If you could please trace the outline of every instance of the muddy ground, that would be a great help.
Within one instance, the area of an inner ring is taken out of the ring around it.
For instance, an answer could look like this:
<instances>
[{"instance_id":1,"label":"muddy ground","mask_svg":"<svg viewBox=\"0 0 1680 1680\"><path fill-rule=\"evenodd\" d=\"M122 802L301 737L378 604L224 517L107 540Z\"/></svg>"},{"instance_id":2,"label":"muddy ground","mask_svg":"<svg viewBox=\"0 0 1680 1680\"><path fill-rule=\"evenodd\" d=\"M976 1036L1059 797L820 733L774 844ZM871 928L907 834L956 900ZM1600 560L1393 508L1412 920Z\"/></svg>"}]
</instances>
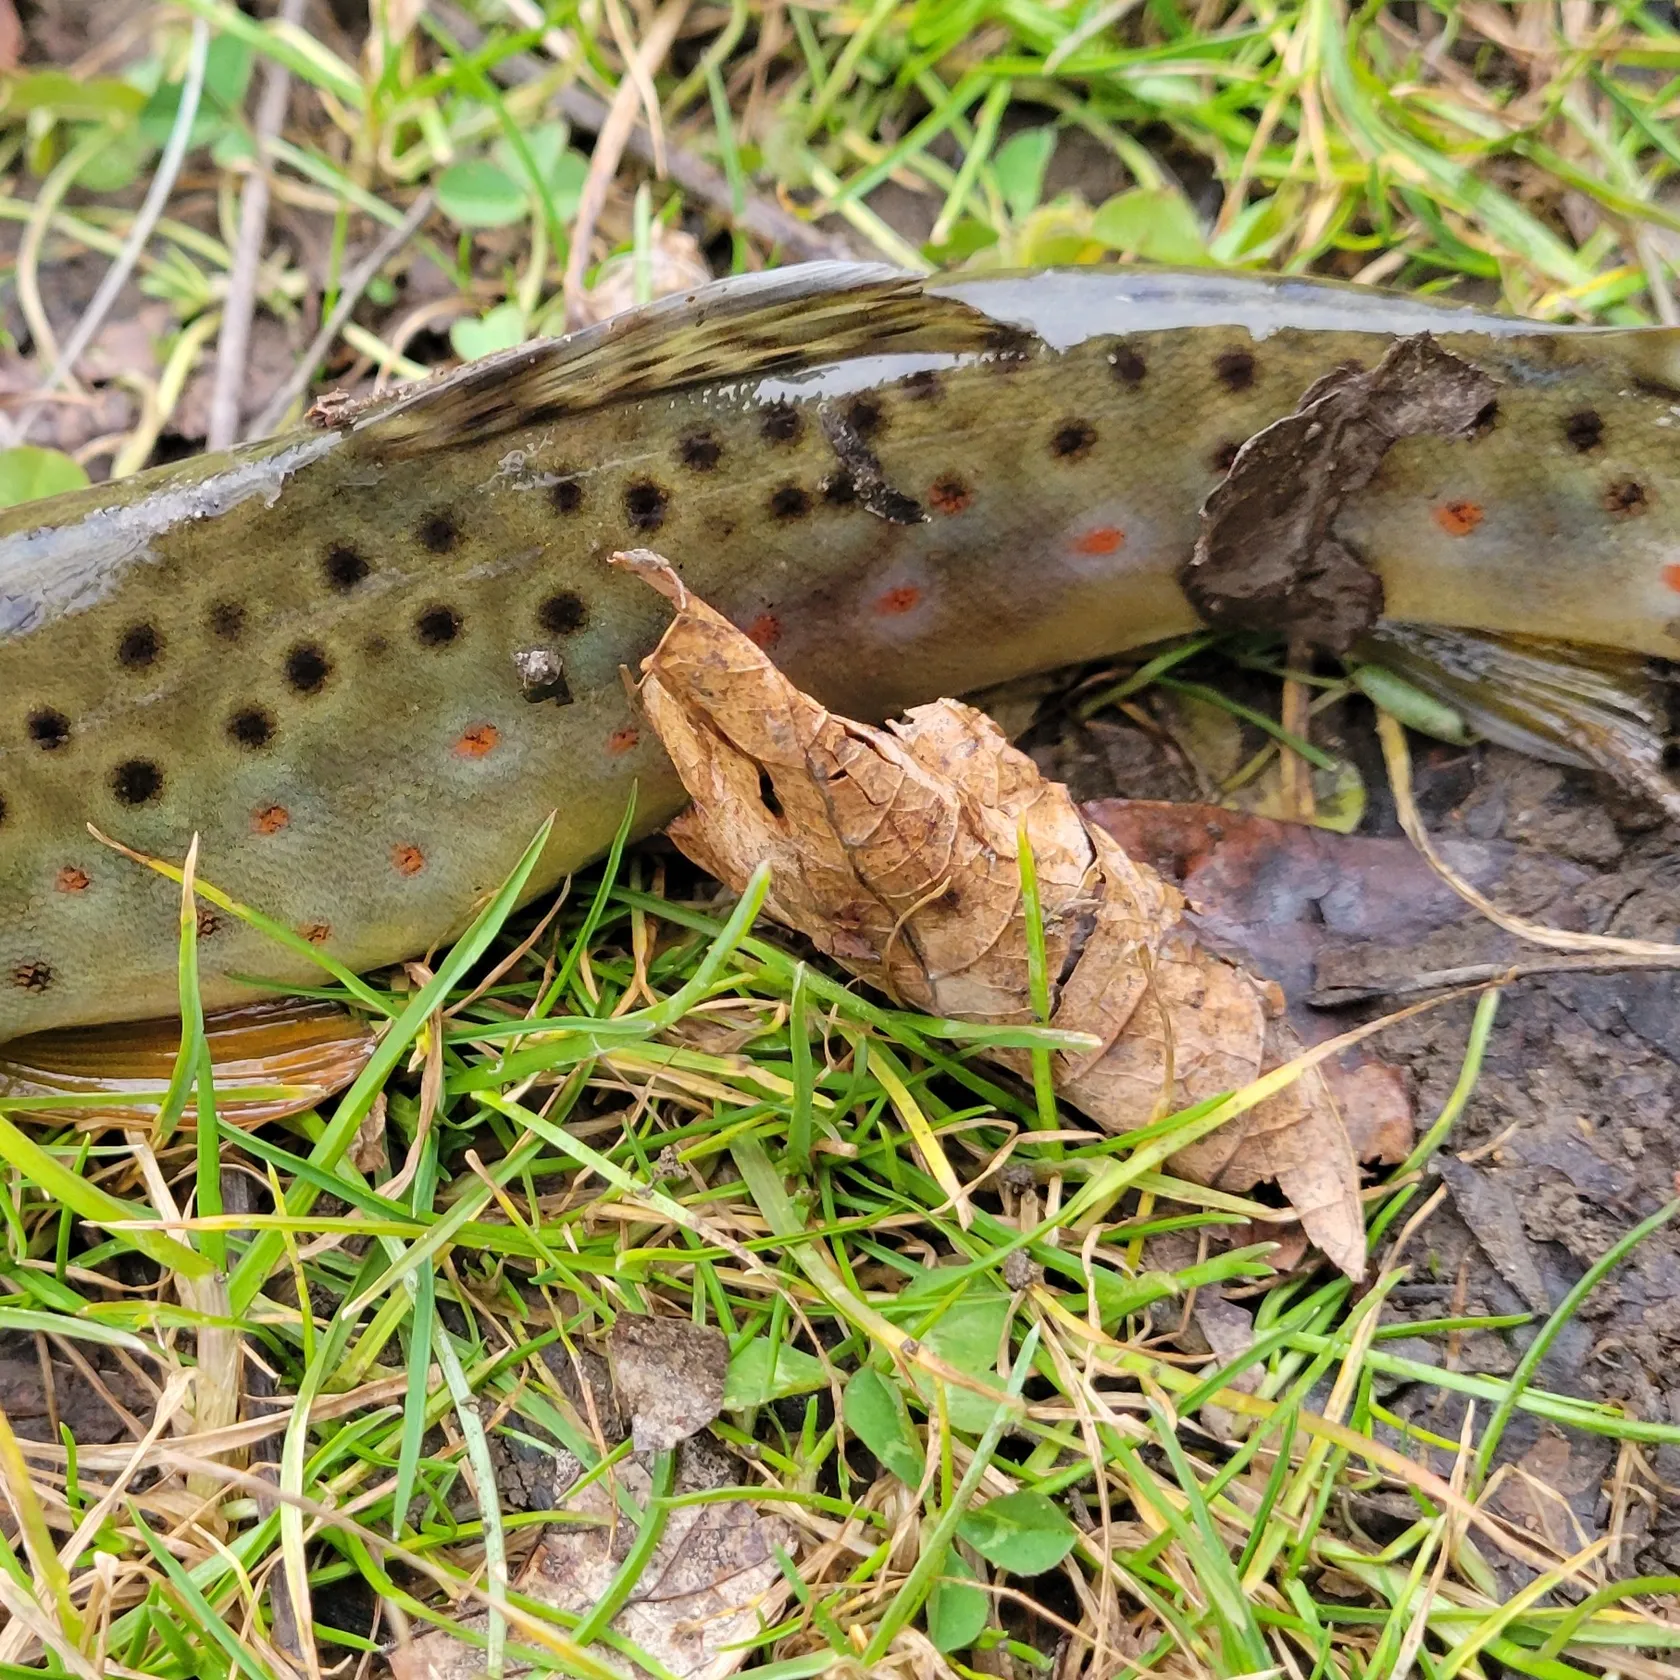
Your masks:
<instances>
[{"instance_id":1,"label":"muddy ground","mask_svg":"<svg viewBox=\"0 0 1680 1680\"><path fill-rule=\"evenodd\" d=\"M1384 1319L1550 1312L1596 1258L1675 1193L1680 1076L1680 976L1652 973L1548 974L1506 988L1479 1082L1431 1177L1440 1202L1407 1245L1410 1274L1394 1293ZM1417 997L1316 1010L1302 999L1315 990L1376 988L1459 966L1546 957L1465 909L1421 868L1401 835L1363 707L1351 706L1315 739L1343 747L1366 771L1369 806L1355 841L1324 834L1313 859L1288 861L1268 836L1212 814L1186 840L1181 814L1127 818L1141 847L1207 905L1203 927L1220 943L1272 971L1320 1038ZM1557 927L1669 941L1680 937L1680 831L1597 775L1543 764L1499 748L1414 744L1418 804L1454 864L1506 908ZM1570 1550L1618 1525L1617 1573L1674 1573L1680 1563L1680 1463L1680 1449L1661 1448L1620 1469L1645 1491L1613 1503L1617 1444L1517 1416L1499 1457L1512 1466L1495 1498L1506 1514ZM1623 1405L1639 1417L1680 1424L1680 1223L1656 1232L1592 1294L1539 1366L1537 1386ZM1153 732L1107 716L1079 726L1051 709L1024 739L1045 769L1067 780L1082 799L1197 800L1205 791L1191 763ZM1400 1073L1420 1132L1437 1116L1459 1076L1475 1003L1459 1000L1386 1029L1372 1048ZM1406 1343L1389 1351L1467 1371L1508 1375L1535 1332L1525 1328ZM1453 1440L1463 1424L1463 1398L1421 1385L1386 1394L1387 1406ZM1406 1507L1349 1513L1376 1535L1416 1514Z\"/></svg>"}]
</instances>

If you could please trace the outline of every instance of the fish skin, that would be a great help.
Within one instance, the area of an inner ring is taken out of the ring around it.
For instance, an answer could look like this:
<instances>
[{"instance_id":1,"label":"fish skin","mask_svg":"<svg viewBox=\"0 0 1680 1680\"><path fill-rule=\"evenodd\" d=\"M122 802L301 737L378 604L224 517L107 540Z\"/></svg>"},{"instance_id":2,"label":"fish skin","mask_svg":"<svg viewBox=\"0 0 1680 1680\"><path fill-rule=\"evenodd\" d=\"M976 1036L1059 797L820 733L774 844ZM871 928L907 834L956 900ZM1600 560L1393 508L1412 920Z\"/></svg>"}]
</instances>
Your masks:
<instances>
[{"instance_id":1,"label":"fish skin","mask_svg":"<svg viewBox=\"0 0 1680 1680\"><path fill-rule=\"evenodd\" d=\"M704 289L566 340L496 356L317 429L29 505L0 518L0 1036L171 1013L176 994L177 889L98 842L88 824L143 852L179 859L197 832L201 875L363 970L411 955L459 930L553 810L560 814L533 892L602 851L635 782L643 831L670 818L683 796L623 681L664 629L662 603L606 563L615 549L653 545L824 703L862 717L1159 639L1196 622L1175 580L1228 454L1340 363L1372 364L1396 336L1426 330L1499 381L1498 417L1475 438L1402 440L1336 527L1381 574L1390 617L1675 655L1680 635L1680 333L1552 327L1321 283L1103 268L923 281L878 269L815 265ZM319 973L229 917L216 917L199 947L207 1005L247 1001L251 974L283 987Z\"/></svg>"}]
</instances>

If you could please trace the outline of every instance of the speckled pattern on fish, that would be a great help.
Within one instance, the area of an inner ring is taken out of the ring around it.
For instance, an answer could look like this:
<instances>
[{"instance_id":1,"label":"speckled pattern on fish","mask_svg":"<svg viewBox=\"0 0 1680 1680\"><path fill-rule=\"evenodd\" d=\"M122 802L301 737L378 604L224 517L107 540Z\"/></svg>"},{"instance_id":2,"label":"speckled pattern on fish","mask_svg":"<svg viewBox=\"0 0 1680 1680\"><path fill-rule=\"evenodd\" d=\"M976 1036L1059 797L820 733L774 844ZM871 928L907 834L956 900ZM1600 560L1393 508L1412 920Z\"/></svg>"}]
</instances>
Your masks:
<instances>
[{"instance_id":1,"label":"speckled pattern on fish","mask_svg":"<svg viewBox=\"0 0 1680 1680\"><path fill-rule=\"evenodd\" d=\"M1395 336L1425 330L1498 381L1498 402L1471 437L1403 440L1337 527L1381 575L1390 617L1680 654L1680 334L1545 327L1309 282L1098 269L924 281L878 269L817 266L726 282L553 344L524 346L312 431L17 509L0 520L0 1039L52 1026L168 1013L175 999L176 889L93 839L88 823L143 851L179 859L198 832L202 874L358 969L408 956L458 929L507 872L550 810L560 815L534 891L597 854L613 834L634 781L644 829L668 819L681 794L622 682L663 629L662 604L606 564L613 549L651 544L824 702L862 716L1159 639L1195 622L1175 579L1194 541L1198 508L1240 444L1341 362L1374 363ZM205 926L201 970L210 1005L251 997L235 975L312 980L306 966L228 917Z\"/></svg>"}]
</instances>

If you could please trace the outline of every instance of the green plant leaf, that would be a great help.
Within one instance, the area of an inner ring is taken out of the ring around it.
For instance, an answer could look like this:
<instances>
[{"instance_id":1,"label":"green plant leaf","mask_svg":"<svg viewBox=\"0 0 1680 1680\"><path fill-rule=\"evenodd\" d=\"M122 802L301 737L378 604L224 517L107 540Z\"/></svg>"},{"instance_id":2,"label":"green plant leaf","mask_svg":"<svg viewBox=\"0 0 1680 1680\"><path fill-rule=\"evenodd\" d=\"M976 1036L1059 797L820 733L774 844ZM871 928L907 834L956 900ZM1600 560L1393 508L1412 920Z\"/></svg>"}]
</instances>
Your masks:
<instances>
[{"instance_id":1,"label":"green plant leaf","mask_svg":"<svg viewBox=\"0 0 1680 1680\"><path fill-rule=\"evenodd\" d=\"M1072 1523L1047 1495L1028 1488L992 1500L966 1514L958 1528L959 1535L992 1563L1017 1575L1039 1575L1056 1566L1075 1545L1079 1534Z\"/></svg>"},{"instance_id":2,"label":"green plant leaf","mask_svg":"<svg viewBox=\"0 0 1680 1680\"><path fill-rule=\"evenodd\" d=\"M41 69L6 81L0 92L0 109L21 115L46 110L63 119L105 120L114 116L131 117L140 112L147 102L145 92L125 81L103 77L77 79L58 69Z\"/></svg>"},{"instance_id":3,"label":"green plant leaf","mask_svg":"<svg viewBox=\"0 0 1680 1680\"><path fill-rule=\"evenodd\" d=\"M10 507L87 486L90 478L78 462L60 451L36 446L23 445L0 451L0 507Z\"/></svg>"},{"instance_id":4,"label":"green plant leaf","mask_svg":"<svg viewBox=\"0 0 1680 1680\"><path fill-rule=\"evenodd\" d=\"M538 125L524 136L527 148L554 201L556 210L562 219L569 220L576 212L589 166L589 159L569 146L570 129L564 123L552 122ZM504 139L498 142L493 151L494 160L513 180L523 182L526 170L510 144Z\"/></svg>"},{"instance_id":5,"label":"green plant leaf","mask_svg":"<svg viewBox=\"0 0 1680 1680\"><path fill-rule=\"evenodd\" d=\"M774 1361L769 1336L757 1336L743 1346L731 1359L726 1379L723 1404L726 1411L758 1406L772 1400L821 1389L827 1385L827 1374L819 1359L787 1344L776 1345Z\"/></svg>"},{"instance_id":6,"label":"green plant leaf","mask_svg":"<svg viewBox=\"0 0 1680 1680\"><path fill-rule=\"evenodd\" d=\"M953 1427L970 1434L984 1429L991 1420L1004 1390L996 1374L999 1345L1009 1310L1008 1298L971 1284L965 1296L946 1309L921 1337L923 1344L939 1358L970 1375L983 1379L994 1392L993 1396L950 1384L946 1390L947 1415Z\"/></svg>"},{"instance_id":7,"label":"green plant leaf","mask_svg":"<svg viewBox=\"0 0 1680 1680\"><path fill-rule=\"evenodd\" d=\"M135 126L126 124L120 128L113 128L109 142L85 162L77 175L77 185L90 193L107 193L120 191L135 181L158 149ZM88 132L82 128L77 137Z\"/></svg>"},{"instance_id":8,"label":"green plant leaf","mask_svg":"<svg viewBox=\"0 0 1680 1680\"><path fill-rule=\"evenodd\" d=\"M1091 235L1116 250L1160 263L1198 263L1206 260L1206 246L1202 228L1189 203L1175 190L1165 187L1157 189L1134 188L1109 199L1092 214Z\"/></svg>"},{"instance_id":9,"label":"green plant leaf","mask_svg":"<svg viewBox=\"0 0 1680 1680\"><path fill-rule=\"evenodd\" d=\"M526 336L526 324L523 310L515 303L509 302L497 306L478 318L464 317L454 322L450 329L450 342L457 355L468 361L522 344Z\"/></svg>"},{"instance_id":10,"label":"green plant leaf","mask_svg":"<svg viewBox=\"0 0 1680 1680\"><path fill-rule=\"evenodd\" d=\"M973 1573L955 1553L949 1553L944 1564L945 1578L935 1582L929 1593L925 1611L928 1636L942 1654L971 1646L985 1628L989 1607L988 1594L972 1583Z\"/></svg>"},{"instance_id":11,"label":"green plant leaf","mask_svg":"<svg viewBox=\"0 0 1680 1680\"><path fill-rule=\"evenodd\" d=\"M1045 174L1056 143L1056 129L1047 126L1018 133L998 148L993 158L991 168L1011 218L1018 222L1025 219L1038 205L1042 194Z\"/></svg>"},{"instance_id":12,"label":"green plant leaf","mask_svg":"<svg viewBox=\"0 0 1680 1680\"><path fill-rule=\"evenodd\" d=\"M505 226L519 221L529 213L529 198L524 185L496 164L485 158L454 163L441 173L436 184L438 207L460 227L473 228Z\"/></svg>"},{"instance_id":13,"label":"green plant leaf","mask_svg":"<svg viewBox=\"0 0 1680 1680\"><path fill-rule=\"evenodd\" d=\"M920 1484L924 1467L924 1457L899 1386L872 1368L864 1365L853 1374L846 1385L842 1413L847 1427L891 1473L910 1488Z\"/></svg>"}]
</instances>

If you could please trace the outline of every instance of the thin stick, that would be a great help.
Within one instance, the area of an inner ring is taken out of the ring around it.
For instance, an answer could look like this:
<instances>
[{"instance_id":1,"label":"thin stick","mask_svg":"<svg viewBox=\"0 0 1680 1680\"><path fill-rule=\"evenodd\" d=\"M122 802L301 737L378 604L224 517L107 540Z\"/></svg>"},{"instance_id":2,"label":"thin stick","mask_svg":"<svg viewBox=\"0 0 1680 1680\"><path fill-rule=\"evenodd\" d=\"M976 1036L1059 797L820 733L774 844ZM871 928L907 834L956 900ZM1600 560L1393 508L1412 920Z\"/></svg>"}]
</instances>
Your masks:
<instances>
[{"instance_id":1,"label":"thin stick","mask_svg":"<svg viewBox=\"0 0 1680 1680\"><path fill-rule=\"evenodd\" d=\"M764 195L748 191L737 210L729 181L722 171L667 136L667 178L689 198L707 207L731 225L798 261L861 259L858 249L844 236L819 229ZM598 135L608 122L609 105L586 88L574 82L555 95L560 114L576 130ZM448 0L432 0L432 10L467 51L475 51L485 42L485 32ZM528 54L516 54L499 61L489 73L510 86L528 83L550 73L540 61ZM650 168L655 162L651 132L637 123L626 137L623 153Z\"/></svg>"},{"instance_id":2,"label":"thin stick","mask_svg":"<svg viewBox=\"0 0 1680 1680\"><path fill-rule=\"evenodd\" d=\"M399 226L390 230L366 260L346 280L339 299L285 385L248 429L247 439L265 437L279 425L295 401L303 395L339 333L370 282L386 264L418 231L433 207L435 195L430 188L417 199Z\"/></svg>"},{"instance_id":3,"label":"thin stick","mask_svg":"<svg viewBox=\"0 0 1680 1680\"><path fill-rule=\"evenodd\" d=\"M230 447L239 436L241 390L245 379L263 245L267 230L270 195L268 148L284 121L291 83L291 71L275 59L265 65L265 77L254 125L255 156L241 196L240 228L223 311L207 428L207 449L214 451ZM308 0L281 0L277 16L281 23L300 25Z\"/></svg>"},{"instance_id":4,"label":"thin stick","mask_svg":"<svg viewBox=\"0 0 1680 1680\"><path fill-rule=\"evenodd\" d=\"M642 96L640 89L669 52L688 10L690 0L666 0L625 70L598 136L573 225L562 287L569 328L582 322L584 297L583 277L596 224L630 137L636 127L636 112Z\"/></svg>"},{"instance_id":5,"label":"thin stick","mask_svg":"<svg viewBox=\"0 0 1680 1680\"><path fill-rule=\"evenodd\" d=\"M1464 965L1412 975L1390 981L1375 979L1367 983L1328 984L1316 987L1305 999L1314 1008L1333 1008L1376 999L1404 997L1437 990L1495 983L1501 985L1518 980L1564 973L1616 973L1645 970L1671 971L1680 966L1680 955L1578 955L1522 963L1490 962Z\"/></svg>"}]
</instances>

